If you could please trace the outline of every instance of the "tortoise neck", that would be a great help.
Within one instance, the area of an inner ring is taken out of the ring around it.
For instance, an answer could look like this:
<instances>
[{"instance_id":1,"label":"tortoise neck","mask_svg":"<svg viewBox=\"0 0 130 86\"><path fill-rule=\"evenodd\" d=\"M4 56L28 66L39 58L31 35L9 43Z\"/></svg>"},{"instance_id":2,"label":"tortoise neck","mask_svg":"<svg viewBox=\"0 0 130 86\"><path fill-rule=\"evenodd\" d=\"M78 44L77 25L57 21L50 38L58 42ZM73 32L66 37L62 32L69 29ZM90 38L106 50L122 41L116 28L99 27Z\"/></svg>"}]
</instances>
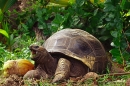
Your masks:
<instances>
[{"instance_id":1,"label":"tortoise neck","mask_svg":"<svg viewBox=\"0 0 130 86\"><path fill-rule=\"evenodd\" d=\"M47 74L52 75L55 73L57 63L56 59L55 59L48 53L49 54L45 57L46 59L44 62L43 61L41 66L45 66L41 68L45 68L43 69L45 70Z\"/></svg>"}]
</instances>

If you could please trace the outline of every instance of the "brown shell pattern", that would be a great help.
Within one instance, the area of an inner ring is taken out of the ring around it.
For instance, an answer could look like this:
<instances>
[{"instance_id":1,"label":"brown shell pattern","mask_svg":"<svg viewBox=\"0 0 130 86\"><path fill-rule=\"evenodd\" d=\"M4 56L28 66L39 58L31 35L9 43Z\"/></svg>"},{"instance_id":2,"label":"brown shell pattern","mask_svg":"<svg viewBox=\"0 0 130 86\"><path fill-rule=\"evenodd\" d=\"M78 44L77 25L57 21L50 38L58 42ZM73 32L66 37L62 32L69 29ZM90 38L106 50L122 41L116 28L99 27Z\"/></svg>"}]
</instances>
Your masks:
<instances>
[{"instance_id":1,"label":"brown shell pattern","mask_svg":"<svg viewBox=\"0 0 130 86\"><path fill-rule=\"evenodd\" d=\"M53 53L57 52L62 53L70 57L81 61L88 66L91 70L100 72L100 71L104 70L105 66L106 67L108 60L106 56L106 52L105 52L104 48L99 40L92 35L85 31L78 29L64 29L55 33L50 37L48 38L44 44L44 46L47 50L48 52Z\"/></svg>"}]
</instances>

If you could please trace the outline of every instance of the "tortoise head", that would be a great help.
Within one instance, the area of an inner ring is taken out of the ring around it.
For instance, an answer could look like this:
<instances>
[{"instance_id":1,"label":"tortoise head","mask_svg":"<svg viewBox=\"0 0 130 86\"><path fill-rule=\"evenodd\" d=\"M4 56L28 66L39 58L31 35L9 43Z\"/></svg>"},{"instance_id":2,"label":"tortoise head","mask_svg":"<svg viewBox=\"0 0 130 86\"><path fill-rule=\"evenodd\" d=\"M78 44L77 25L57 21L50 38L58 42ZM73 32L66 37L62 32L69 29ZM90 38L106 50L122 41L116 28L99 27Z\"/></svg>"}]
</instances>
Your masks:
<instances>
[{"instance_id":1,"label":"tortoise head","mask_svg":"<svg viewBox=\"0 0 130 86\"><path fill-rule=\"evenodd\" d=\"M46 55L47 57L49 53L47 51L44 47L35 45L31 45L29 48L32 54L32 55L31 59L35 61L39 61L38 62L41 60L45 59Z\"/></svg>"}]
</instances>

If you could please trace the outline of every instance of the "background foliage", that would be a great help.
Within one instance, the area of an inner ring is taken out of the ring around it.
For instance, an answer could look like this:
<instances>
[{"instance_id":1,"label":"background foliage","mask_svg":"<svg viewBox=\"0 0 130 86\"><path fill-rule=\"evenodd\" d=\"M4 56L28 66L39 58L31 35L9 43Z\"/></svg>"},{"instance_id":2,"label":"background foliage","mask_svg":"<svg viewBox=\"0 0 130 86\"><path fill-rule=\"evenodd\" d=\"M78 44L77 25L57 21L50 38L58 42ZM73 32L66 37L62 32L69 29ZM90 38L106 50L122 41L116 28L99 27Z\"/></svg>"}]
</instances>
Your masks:
<instances>
[{"instance_id":1,"label":"background foliage","mask_svg":"<svg viewBox=\"0 0 130 86\"><path fill-rule=\"evenodd\" d=\"M37 0L33 1L33 0L28 2L29 6L28 6L23 10L18 12L15 8L13 11L6 11L5 13L1 13L5 22L3 24L6 26L2 29L8 28L6 30L9 36L5 43L1 42L0 49L1 49L0 53L5 53L0 57L2 62L6 61L6 57L9 59L26 58L30 59L29 58L28 46L33 43L35 42L35 34L32 28L36 24L34 23L38 23L38 27L46 37L48 37L54 33L62 29L67 28L78 28L86 31L92 34L96 37L103 43L106 50L106 51L111 53L112 57L113 60L119 63L124 65L129 64L130 58L129 60L130 54L129 48L130 34L130 28L129 24L130 14L130 5L129 7L130 1L128 0L105 0L107 1L101 0L66 0L67 2L63 2L64 0L61 0L61 2L56 2L56 0L51 0L51 3L46 0ZM13 20L12 22L10 18L13 14L17 15ZM16 29L11 23L16 24ZM12 56L12 51L14 55L14 57L12 57Z\"/></svg>"}]
</instances>

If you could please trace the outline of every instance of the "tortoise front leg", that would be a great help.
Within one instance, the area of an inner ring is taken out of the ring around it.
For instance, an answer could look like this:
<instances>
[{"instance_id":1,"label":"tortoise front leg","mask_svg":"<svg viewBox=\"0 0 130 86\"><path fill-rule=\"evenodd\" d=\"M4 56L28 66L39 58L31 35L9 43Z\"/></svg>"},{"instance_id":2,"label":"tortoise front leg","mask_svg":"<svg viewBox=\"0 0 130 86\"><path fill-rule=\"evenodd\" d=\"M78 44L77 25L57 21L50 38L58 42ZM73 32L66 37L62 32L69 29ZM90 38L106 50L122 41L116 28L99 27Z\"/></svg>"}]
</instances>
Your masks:
<instances>
[{"instance_id":1,"label":"tortoise front leg","mask_svg":"<svg viewBox=\"0 0 130 86\"><path fill-rule=\"evenodd\" d=\"M26 79L42 79L40 78L44 79L48 78L48 76L45 71L40 68L40 67L36 68L35 70L31 70L26 73L23 78Z\"/></svg>"},{"instance_id":2,"label":"tortoise front leg","mask_svg":"<svg viewBox=\"0 0 130 86\"><path fill-rule=\"evenodd\" d=\"M53 81L52 80L53 83L61 80L67 79L69 77L70 69L70 61L64 58L60 58L58 62L57 68L55 74Z\"/></svg>"}]
</instances>

